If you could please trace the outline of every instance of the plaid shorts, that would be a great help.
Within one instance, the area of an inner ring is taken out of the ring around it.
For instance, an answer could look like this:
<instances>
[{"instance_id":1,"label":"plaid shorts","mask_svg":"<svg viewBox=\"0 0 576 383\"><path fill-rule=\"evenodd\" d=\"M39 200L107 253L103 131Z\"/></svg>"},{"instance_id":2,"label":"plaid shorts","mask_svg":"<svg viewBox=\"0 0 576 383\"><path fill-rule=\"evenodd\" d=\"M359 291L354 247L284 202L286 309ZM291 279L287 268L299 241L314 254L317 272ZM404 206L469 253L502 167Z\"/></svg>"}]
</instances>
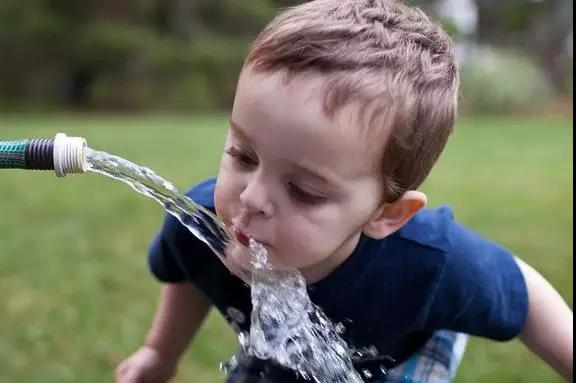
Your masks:
<instances>
[{"instance_id":1,"label":"plaid shorts","mask_svg":"<svg viewBox=\"0 0 576 383\"><path fill-rule=\"evenodd\" d=\"M451 382L462 359L467 344L468 336L465 334L444 330L436 332L430 340L425 344L421 350L398 366L388 371L388 374L382 382L391 383L446 383Z\"/></svg>"},{"instance_id":2,"label":"plaid shorts","mask_svg":"<svg viewBox=\"0 0 576 383\"><path fill-rule=\"evenodd\" d=\"M369 382L376 383L447 383L451 382L461 361L466 345L468 337L464 334L444 330L436 332L420 350L401 364L394 368L389 370L386 375L381 378L374 378ZM225 383L266 383L289 382L307 382L309 381L296 376L292 371L283 368L270 369L269 361L252 360L248 358L249 362L241 364L230 373Z\"/></svg>"}]
</instances>

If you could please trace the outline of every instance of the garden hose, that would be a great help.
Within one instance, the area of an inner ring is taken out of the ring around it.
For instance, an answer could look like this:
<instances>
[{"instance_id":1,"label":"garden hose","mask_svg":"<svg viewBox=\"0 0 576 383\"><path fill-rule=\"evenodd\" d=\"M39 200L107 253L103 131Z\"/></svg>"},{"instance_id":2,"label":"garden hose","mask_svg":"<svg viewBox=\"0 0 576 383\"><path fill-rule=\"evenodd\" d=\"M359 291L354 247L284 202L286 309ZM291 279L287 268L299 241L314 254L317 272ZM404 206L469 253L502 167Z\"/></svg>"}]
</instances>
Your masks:
<instances>
[{"instance_id":1,"label":"garden hose","mask_svg":"<svg viewBox=\"0 0 576 383\"><path fill-rule=\"evenodd\" d=\"M54 139L27 139L11 141L0 141L0 169L19 169L42 170L53 170L58 177L63 177L67 174L78 173L82 173L86 172L85 155L86 141L80 137L69 137L62 133L58 133Z\"/></svg>"}]
</instances>

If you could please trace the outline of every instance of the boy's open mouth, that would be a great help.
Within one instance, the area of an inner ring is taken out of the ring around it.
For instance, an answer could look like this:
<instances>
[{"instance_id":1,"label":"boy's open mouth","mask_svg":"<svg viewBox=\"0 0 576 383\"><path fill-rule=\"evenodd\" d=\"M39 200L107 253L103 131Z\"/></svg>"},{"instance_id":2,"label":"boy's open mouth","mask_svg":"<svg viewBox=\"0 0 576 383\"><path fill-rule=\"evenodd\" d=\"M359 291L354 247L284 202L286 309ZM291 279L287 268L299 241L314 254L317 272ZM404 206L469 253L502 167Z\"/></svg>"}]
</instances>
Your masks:
<instances>
[{"instance_id":1,"label":"boy's open mouth","mask_svg":"<svg viewBox=\"0 0 576 383\"><path fill-rule=\"evenodd\" d=\"M243 245L247 247L249 247L250 239L247 235L242 232L235 226L233 226L232 230L235 237L238 242Z\"/></svg>"}]
</instances>

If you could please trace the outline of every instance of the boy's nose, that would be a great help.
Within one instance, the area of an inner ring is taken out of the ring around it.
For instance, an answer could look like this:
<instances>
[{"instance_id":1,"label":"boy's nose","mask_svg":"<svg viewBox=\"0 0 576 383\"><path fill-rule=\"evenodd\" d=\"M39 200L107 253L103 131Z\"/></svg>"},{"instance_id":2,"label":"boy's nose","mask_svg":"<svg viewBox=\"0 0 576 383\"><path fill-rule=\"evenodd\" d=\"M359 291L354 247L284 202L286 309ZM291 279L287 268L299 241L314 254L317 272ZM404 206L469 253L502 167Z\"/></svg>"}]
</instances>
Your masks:
<instances>
[{"instance_id":1,"label":"boy's nose","mask_svg":"<svg viewBox=\"0 0 576 383\"><path fill-rule=\"evenodd\" d=\"M247 213L261 215L265 217L270 217L273 213L273 205L269 197L268 188L261 182L255 180L248 183L240 195L240 199L244 206Z\"/></svg>"}]
</instances>

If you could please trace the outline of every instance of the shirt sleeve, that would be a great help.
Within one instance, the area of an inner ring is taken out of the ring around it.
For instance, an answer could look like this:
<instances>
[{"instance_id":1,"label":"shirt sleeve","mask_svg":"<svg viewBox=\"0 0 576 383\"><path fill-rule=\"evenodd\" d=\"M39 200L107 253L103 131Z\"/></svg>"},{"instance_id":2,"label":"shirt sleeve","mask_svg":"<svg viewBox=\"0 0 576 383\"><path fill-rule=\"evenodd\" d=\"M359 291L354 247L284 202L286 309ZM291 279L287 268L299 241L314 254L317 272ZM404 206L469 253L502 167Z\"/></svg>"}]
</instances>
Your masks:
<instances>
[{"instance_id":1,"label":"shirt sleeve","mask_svg":"<svg viewBox=\"0 0 576 383\"><path fill-rule=\"evenodd\" d=\"M524 278L512 254L502 247L486 239L454 221L449 230L449 238L450 244L445 263L437 282L426 325L429 330L448 329L502 341L512 339L520 333L524 325L528 309L528 297Z\"/></svg>"},{"instance_id":2,"label":"shirt sleeve","mask_svg":"<svg viewBox=\"0 0 576 383\"><path fill-rule=\"evenodd\" d=\"M176 254L177 249L174 245L174 241L175 233L178 229L178 222L174 217L167 215L161 230L154 239L149 249L148 256L149 267L152 274L161 282L173 283L184 282L186 279L185 275L177 260L180 257Z\"/></svg>"},{"instance_id":3,"label":"shirt sleeve","mask_svg":"<svg viewBox=\"0 0 576 383\"><path fill-rule=\"evenodd\" d=\"M207 273L214 262L214 256L204 243L198 239L172 215L166 214L163 226L152 242L148 254L148 262L151 273L160 281L170 283L175 283L195 280L200 276ZM187 191L186 195L198 204L209 210L214 210L213 198L216 179L210 178L200 182Z\"/></svg>"}]
</instances>

